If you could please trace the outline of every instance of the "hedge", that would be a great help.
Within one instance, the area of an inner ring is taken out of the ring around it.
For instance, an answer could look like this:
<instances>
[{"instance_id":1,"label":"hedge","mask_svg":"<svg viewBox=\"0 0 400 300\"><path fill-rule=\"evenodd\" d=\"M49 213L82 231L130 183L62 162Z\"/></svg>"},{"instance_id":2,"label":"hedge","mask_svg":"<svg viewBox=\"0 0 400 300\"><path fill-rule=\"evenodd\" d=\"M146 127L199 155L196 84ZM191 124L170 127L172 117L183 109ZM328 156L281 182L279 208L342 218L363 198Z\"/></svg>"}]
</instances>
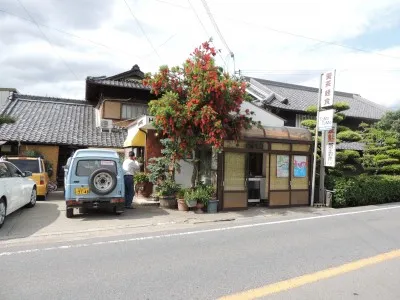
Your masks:
<instances>
[{"instance_id":1,"label":"hedge","mask_svg":"<svg viewBox=\"0 0 400 300\"><path fill-rule=\"evenodd\" d=\"M339 177L334 179L334 188L335 192L333 197L332 206L336 208L380 204L400 201L400 176L378 175L371 176L363 175L362 176L352 177Z\"/></svg>"}]
</instances>

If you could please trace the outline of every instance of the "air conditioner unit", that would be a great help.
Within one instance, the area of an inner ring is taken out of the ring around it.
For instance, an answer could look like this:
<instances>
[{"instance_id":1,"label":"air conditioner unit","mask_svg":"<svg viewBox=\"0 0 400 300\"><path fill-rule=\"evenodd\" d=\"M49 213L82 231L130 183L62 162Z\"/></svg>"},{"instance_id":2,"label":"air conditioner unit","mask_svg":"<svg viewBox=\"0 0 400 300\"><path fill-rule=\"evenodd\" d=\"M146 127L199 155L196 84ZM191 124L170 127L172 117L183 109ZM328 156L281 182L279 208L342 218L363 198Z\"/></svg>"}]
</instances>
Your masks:
<instances>
[{"instance_id":1,"label":"air conditioner unit","mask_svg":"<svg viewBox=\"0 0 400 300\"><path fill-rule=\"evenodd\" d=\"M100 127L103 129L111 129L113 128L113 124L112 120L105 119L101 119L100 122Z\"/></svg>"}]
</instances>

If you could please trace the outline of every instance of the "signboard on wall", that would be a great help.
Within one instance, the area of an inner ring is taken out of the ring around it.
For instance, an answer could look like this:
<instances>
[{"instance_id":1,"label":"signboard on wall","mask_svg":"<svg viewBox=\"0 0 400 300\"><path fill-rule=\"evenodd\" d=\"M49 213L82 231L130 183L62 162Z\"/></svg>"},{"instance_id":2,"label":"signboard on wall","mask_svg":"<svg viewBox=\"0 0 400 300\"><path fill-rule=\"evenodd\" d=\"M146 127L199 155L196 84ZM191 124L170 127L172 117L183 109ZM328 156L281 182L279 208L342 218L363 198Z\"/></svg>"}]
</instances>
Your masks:
<instances>
[{"instance_id":1,"label":"signboard on wall","mask_svg":"<svg viewBox=\"0 0 400 300\"><path fill-rule=\"evenodd\" d=\"M335 123L333 127L331 130L324 132L325 136L324 141L325 139L325 155L324 166L329 167L335 167L336 163L336 130L337 126Z\"/></svg>"},{"instance_id":2,"label":"signboard on wall","mask_svg":"<svg viewBox=\"0 0 400 300\"><path fill-rule=\"evenodd\" d=\"M277 165L277 177L284 178L290 177L289 176L289 156L287 155L277 155L277 161L276 159Z\"/></svg>"},{"instance_id":3,"label":"signboard on wall","mask_svg":"<svg viewBox=\"0 0 400 300\"><path fill-rule=\"evenodd\" d=\"M329 107L333 105L334 90L335 80L335 71L328 71L330 72L323 73L322 77L321 92L321 102L320 104L322 108L327 107Z\"/></svg>"},{"instance_id":4,"label":"signboard on wall","mask_svg":"<svg viewBox=\"0 0 400 300\"><path fill-rule=\"evenodd\" d=\"M334 111L333 109L329 109L331 110L320 111L318 115L318 127L319 131L324 131L329 130L333 128L333 123Z\"/></svg>"},{"instance_id":5,"label":"signboard on wall","mask_svg":"<svg viewBox=\"0 0 400 300\"><path fill-rule=\"evenodd\" d=\"M293 171L294 177L301 178L307 177L307 156L301 156L295 155L294 158L294 167Z\"/></svg>"}]
</instances>

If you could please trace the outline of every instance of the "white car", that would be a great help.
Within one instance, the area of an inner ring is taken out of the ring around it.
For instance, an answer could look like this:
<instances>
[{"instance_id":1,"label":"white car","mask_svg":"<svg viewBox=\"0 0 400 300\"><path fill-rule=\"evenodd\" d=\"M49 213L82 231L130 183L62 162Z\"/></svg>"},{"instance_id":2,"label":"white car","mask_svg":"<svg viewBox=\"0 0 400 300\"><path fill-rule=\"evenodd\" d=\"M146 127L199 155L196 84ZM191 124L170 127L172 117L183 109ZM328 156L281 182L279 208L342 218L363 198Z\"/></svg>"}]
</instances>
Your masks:
<instances>
[{"instance_id":1,"label":"white car","mask_svg":"<svg viewBox=\"0 0 400 300\"><path fill-rule=\"evenodd\" d=\"M13 212L25 206L32 207L36 204L36 185L34 181L28 177L33 174L30 172L21 172L14 164L0 160L0 229L5 221L6 217Z\"/></svg>"}]
</instances>

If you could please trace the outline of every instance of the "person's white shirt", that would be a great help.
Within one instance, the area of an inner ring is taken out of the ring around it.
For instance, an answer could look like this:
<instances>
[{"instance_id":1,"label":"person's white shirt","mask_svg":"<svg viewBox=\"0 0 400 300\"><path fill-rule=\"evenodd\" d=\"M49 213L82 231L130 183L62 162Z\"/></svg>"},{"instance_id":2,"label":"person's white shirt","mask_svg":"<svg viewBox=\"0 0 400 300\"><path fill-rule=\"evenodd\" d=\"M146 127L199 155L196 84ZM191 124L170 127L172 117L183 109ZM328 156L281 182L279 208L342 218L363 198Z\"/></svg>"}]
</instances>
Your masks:
<instances>
[{"instance_id":1,"label":"person's white shirt","mask_svg":"<svg viewBox=\"0 0 400 300\"><path fill-rule=\"evenodd\" d=\"M138 162L135 160L133 160L129 158L123 162L123 166L122 166L124 173L124 175L133 175L140 170L140 166Z\"/></svg>"}]
</instances>

